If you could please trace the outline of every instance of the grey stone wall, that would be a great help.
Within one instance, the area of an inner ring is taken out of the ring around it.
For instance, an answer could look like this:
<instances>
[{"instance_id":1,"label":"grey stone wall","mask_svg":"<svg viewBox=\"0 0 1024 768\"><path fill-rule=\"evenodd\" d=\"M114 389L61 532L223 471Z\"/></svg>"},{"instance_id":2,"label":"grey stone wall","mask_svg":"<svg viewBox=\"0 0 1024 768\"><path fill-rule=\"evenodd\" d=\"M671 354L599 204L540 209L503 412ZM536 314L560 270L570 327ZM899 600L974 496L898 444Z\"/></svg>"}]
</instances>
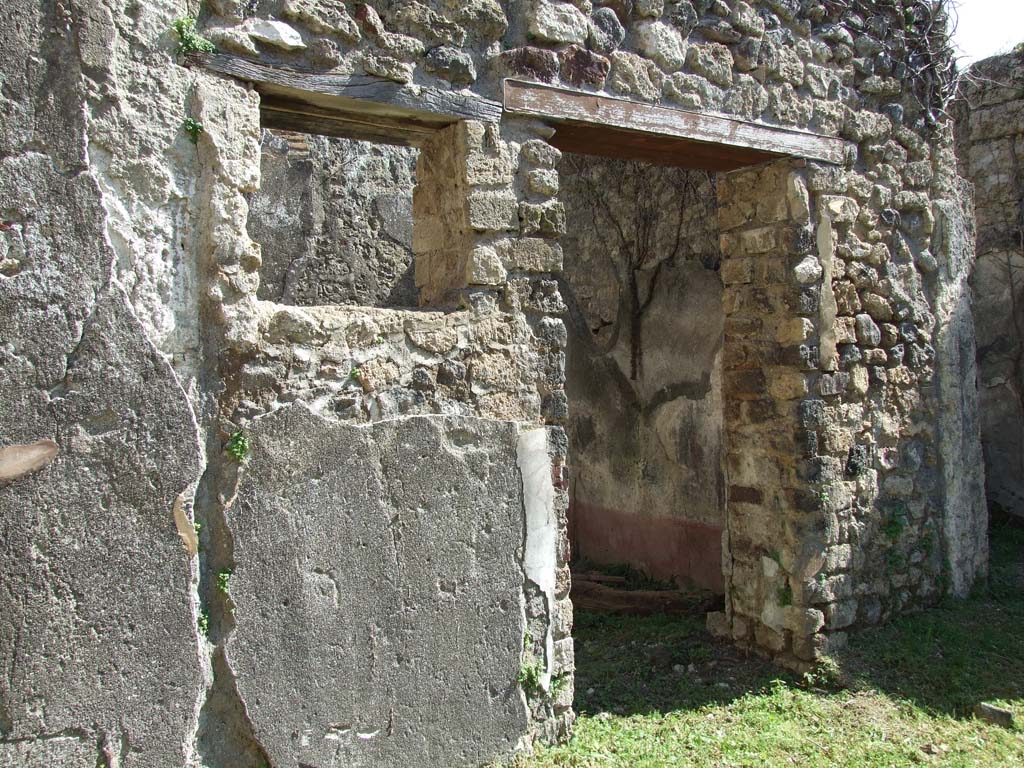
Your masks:
<instances>
[{"instance_id":1,"label":"grey stone wall","mask_svg":"<svg viewBox=\"0 0 1024 768\"><path fill-rule=\"evenodd\" d=\"M539 121L463 122L436 132L420 149L414 194L414 282L427 312L338 306L290 307L259 295L263 254L252 238L249 202L261 186L260 95L247 86L174 61L171 23L200 4L12 1L2 18L5 131L0 135L0 519L4 527L0 600L0 756L27 765L330 765L337 753L376 764L421 764L435 748L443 763L470 765L564 735L572 723L564 306L559 287L566 206L557 199L559 153ZM865 16L837 5L768 0L597 5L473 0L350 7L334 0L215 0L204 4L200 27L221 49L286 67L468 89L494 99L506 75L820 131L848 142L843 164L789 161L721 176L718 181L727 537L722 541L727 610L711 624L737 641L768 649L789 664L810 664L849 629L964 592L985 569L971 361L975 357L964 285L972 254L948 131L934 124L934 93L910 76L908 40L926 25L884 12ZM446 720L438 708L407 708L396 697L428 700L416 668L382 671L386 641L483 704L487 718ZM345 680L340 669L273 679L260 661L327 663L315 639L345 634L346 607L362 618L355 644L368 652ZM472 500L420 481L410 463L465 479L477 491ZM56 458L34 474L8 471L25 446L56 446ZM360 575L350 570L359 552L385 557L408 545L410 572L375 563ZM452 540L417 511L429 507L476 541ZM383 283L355 282L349 301L380 300ZM410 603L370 610L376 584ZM422 531L432 553L398 539L404 525ZM266 590L264 564L277 566L281 592ZM455 611L443 626L415 609ZM371 491L383 483L394 491L373 505ZM501 640L480 657L484 631ZM182 123L201 124L193 145Z\"/></svg>"},{"instance_id":2,"label":"grey stone wall","mask_svg":"<svg viewBox=\"0 0 1024 768\"><path fill-rule=\"evenodd\" d=\"M567 230L562 240L564 253L563 294L568 308L567 391L569 406L571 531L575 555L592 561L627 563L655 577L722 589L720 535L724 519L721 374L723 315L715 183L707 172L565 154L560 165L560 198L566 206Z\"/></svg>"},{"instance_id":3,"label":"grey stone wall","mask_svg":"<svg viewBox=\"0 0 1024 768\"><path fill-rule=\"evenodd\" d=\"M972 282L975 310L981 405L982 433L989 498L1009 512L1024 516L1024 354L1024 212L1024 49L974 64L965 83L957 111L957 150L963 174L974 185L978 262Z\"/></svg>"},{"instance_id":4,"label":"grey stone wall","mask_svg":"<svg viewBox=\"0 0 1024 768\"><path fill-rule=\"evenodd\" d=\"M192 74L176 66L164 39L175 8L146 6L127 13L122 3L45 3L17 0L5 5L3 19L0 174L0 442L5 448L50 439L57 445L56 459L38 473L0 481L0 580L5 586L0 597L0 764L25 766L182 765L193 759L192 739L206 679L196 656L194 568L176 529L174 512L194 488L202 469L202 437L196 422L195 378L200 346L196 286L188 235L195 172L194 149L179 128Z\"/></svg>"},{"instance_id":5,"label":"grey stone wall","mask_svg":"<svg viewBox=\"0 0 1024 768\"><path fill-rule=\"evenodd\" d=\"M261 142L261 187L250 199L249 232L261 247L262 261L259 297L286 304L415 307L418 303L412 264L412 193L415 183L416 149L283 131L263 130Z\"/></svg>"}]
</instances>

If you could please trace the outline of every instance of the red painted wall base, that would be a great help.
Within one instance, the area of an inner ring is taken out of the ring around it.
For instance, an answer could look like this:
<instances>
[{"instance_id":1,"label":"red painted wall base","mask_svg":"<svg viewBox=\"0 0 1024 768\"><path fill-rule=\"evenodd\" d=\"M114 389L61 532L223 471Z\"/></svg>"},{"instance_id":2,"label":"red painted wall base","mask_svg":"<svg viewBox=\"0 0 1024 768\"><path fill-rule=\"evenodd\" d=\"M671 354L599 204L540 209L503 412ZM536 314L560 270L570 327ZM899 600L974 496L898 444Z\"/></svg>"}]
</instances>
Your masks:
<instances>
[{"instance_id":1,"label":"red painted wall base","mask_svg":"<svg viewBox=\"0 0 1024 768\"><path fill-rule=\"evenodd\" d=\"M660 581L675 579L682 586L693 584L721 595L724 591L721 559L722 551L722 527L694 522L674 517L652 516L614 511L591 505L573 502L569 510L569 524L575 558L582 558L598 563L625 563Z\"/></svg>"}]
</instances>

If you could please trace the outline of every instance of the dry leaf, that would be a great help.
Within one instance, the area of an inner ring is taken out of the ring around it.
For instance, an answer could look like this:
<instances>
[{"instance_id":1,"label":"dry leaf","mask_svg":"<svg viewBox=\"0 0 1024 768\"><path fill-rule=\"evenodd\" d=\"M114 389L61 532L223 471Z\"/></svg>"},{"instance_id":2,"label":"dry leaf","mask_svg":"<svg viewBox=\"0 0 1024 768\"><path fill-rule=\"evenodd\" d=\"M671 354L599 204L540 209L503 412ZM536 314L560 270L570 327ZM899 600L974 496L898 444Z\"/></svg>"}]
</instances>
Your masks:
<instances>
[{"instance_id":1,"label":"dry leaf","mask_svg":"<svg viewBox=\"0 0 1024 768\"><path fill-rule=\"evenodd\" d=\"M45 439L29 445L12 445L0 450L0 483L11 482L47 466L55 459L59 451L57 444L53 440Z\"/></svg>"}]
</instances>

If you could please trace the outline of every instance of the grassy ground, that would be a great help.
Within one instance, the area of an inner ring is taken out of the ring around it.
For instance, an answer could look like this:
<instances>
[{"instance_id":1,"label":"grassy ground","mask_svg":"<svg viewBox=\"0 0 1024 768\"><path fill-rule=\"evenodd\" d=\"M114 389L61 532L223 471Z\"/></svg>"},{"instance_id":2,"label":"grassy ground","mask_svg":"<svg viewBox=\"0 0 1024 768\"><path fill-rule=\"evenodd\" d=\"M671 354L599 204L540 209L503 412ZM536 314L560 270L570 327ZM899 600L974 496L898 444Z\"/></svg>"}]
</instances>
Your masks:
<instances>
[{"instance_id":1,"label":"grassy ground","mask_svg":"<svg viewBox=\"0 0 1024 768\"><path fill-rule=\"evenodd\" d=\"M577 616L577 727L569 745L541 750L532 758L519 760L519 768L667 767L756 766L861 767L932 766L1000 768L1024 767L1024 529L1004 524L993 529L991 583L976 598L905 617L887 626L856 635L838 664L848 687L841 690L819 690L820 680L800 679L707 638L698 618L646 617ZM972 710L981 701L997 703L1013 711L1018 725L1007 730L973 718Z\"/></svg>"}]
</instances>

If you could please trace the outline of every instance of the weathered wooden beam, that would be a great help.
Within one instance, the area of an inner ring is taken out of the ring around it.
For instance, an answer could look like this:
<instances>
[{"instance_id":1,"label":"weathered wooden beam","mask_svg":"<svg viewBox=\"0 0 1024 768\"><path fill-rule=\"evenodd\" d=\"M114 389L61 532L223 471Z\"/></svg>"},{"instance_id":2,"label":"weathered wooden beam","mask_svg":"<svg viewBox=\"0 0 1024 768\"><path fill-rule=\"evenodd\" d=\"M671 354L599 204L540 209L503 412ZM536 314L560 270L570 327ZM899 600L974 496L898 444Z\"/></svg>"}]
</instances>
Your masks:
<instances>
[{"instance_id":1,"label":"weathered wooden beam","mask_svg":"<svg viewBox=\"0 0 1024 768\"><path fill-rule=\"evenodd\" d=\"M437 127L409 118L392 118L380 115L366 115L322 108L303 102L266 95L261 101L260 109L262 126L304 133L355 139L402 146L420 146L436 132Z\"/></svg>"},{"instance_id":2,"label":"weathered wooden beam","mask_svg":"<svg viewBox=\"0 0 1024 768\"><path fill-rule=\"evenodd\" d=\"M713 170L725 170L781 157L798 157L838 164L844 161L844 142L840 139L800 130L766 125L722 116L704 114L641 103L619 98L509 79L504 82L504 108L507 113L537 117L555 125L557 134L577 134L582 152L597 135L597 128L608 132L608 138L603 142L605 151L590 154L607 154L610 145L621 144L622 157L639 157L630 151L643 149L647 137L647 153L663 156L663 162ZM560 131L558 125L571 126Z\"/></svg>"},{"instance_id":3,"label":"weathered wooden beam","mask_svg":"<svg viewBox=\"0 0 1024 768\"><path fill-rule=\"evenodd\" d=\"M632 160L717 172L725 172L778 159L780 155L748 149L706 144L676 137L633 131L612 127L563 123L557 125L555 134L547 141L560 150L580 154Z\"/></svg>"},{"instance_id":4,"label":"weathered wooden beam","mask_svg":"<svg viewBox=\"0 0 1024 768\"><path fill-rule=\"evenodd\" d=\"M464 119L492 122L500 121L502 113L502 104L464 91L453 91L427 86L398 83L382 78L309 72L270 66L228 54L189 53L186 63L251 83L259 94L303 102L326 109L336 109L350 114L379 115L395 118L412 118L423 124L442 127Z\"/></svg>"}]
</instances>

